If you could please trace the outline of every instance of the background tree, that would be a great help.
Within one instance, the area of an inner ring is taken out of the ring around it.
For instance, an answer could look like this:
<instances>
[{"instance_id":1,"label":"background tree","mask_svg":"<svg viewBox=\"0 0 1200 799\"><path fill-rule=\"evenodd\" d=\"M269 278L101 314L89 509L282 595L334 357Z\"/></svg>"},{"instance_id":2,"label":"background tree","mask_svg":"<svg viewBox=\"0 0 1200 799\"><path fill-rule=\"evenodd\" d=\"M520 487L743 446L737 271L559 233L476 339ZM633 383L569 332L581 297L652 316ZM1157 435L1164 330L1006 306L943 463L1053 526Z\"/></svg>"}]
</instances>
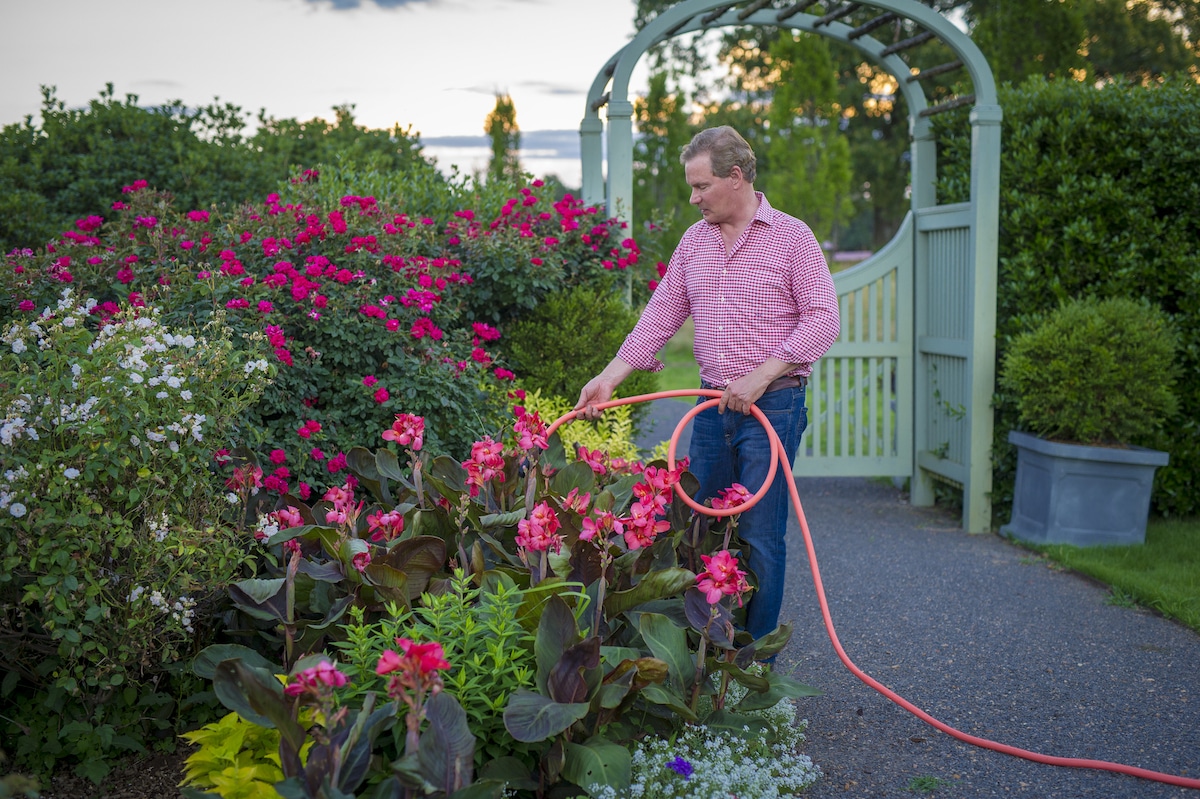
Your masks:
<instances>
[{"instance_id":1,"label":"background tree","mask_svg":"<svg viewBox=\"0 0 1200 799\"><path fill-rule=\"evenodd\" d=\"M515 106L510 95L497 93L495 108L487 115L484 128L490 140L492 154L490 158L487 172L489 180L518 180L521 176L521 169L519 161L520 133L516 118Z\"/></svg>"}]
</instances>

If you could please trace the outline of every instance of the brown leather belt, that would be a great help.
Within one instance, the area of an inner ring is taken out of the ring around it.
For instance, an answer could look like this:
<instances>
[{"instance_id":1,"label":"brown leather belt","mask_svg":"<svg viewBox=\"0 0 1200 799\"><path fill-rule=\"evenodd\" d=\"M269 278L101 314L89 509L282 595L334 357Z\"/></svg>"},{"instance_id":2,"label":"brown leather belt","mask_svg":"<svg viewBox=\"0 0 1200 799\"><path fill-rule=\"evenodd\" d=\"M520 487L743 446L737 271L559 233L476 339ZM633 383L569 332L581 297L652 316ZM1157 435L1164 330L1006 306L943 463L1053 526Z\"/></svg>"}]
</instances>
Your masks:
<instances>
[{"instance_id":1,"label":"brown leather belt","mask_svg":"<svg viewBox=\"0 0 1200 799\"><path fill-rule=\"evenodd\" d=\"M807 383L807 378L803 376L784 376L775 379L764 389L764 394L774 391L787 388L804 388Z\"/></svg>"}]
</instances>

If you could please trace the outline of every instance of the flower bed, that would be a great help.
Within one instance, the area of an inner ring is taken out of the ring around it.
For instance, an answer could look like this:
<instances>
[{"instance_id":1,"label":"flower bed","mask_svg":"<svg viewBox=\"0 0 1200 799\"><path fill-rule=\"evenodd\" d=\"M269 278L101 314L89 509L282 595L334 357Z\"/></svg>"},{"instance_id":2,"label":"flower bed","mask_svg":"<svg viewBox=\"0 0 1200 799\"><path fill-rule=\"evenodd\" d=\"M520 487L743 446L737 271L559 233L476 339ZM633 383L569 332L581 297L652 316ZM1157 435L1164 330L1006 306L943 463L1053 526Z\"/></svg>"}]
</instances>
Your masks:
<instances>
[{"instance_id":1,"label":"flower bed","mask_svg":"<svg viewBox=\"0 0 1200 799\"><path fill-rule=\"evenodd\" d=\"M570 786L592 793L634 785L638 740L670 739L695 725L749 737L755 746L796 748L790 701L809 689L751 665L786 644L788 628L754 642L738 631L741 600L755 580L737 567L736 523L695 518L674 492L694 482L684 468L636 461L626 415L604 435L550 436L537 408L561 409L561 398L535 396L526 410L520 380L504 363L502 333L551 292L574 286L622 292L618 274L638 267L638 245L569 196L552 203L532 184L506 196L477 194L481 206L432 212L345 191L343 176L308 171L255 207L181 210L141 181L128 185L111 218L86 217L45 249L10 252L0 310L0 442L7 453L0 488L5 567L0 589L8 674L0 690L18 701L3 737L23 769L45 773L61 762L100 782L121 752L171 746L173 732L192 729L201 757L188 765L195 789L237 796L234 784L280 785L287 795L317 795L324 781L347 796L462 789L484 796ZM211 726L215 703L202 692L208 680L233 716ZM788 725L755 714L784 702Z\"/></svg>"}]
</instances>

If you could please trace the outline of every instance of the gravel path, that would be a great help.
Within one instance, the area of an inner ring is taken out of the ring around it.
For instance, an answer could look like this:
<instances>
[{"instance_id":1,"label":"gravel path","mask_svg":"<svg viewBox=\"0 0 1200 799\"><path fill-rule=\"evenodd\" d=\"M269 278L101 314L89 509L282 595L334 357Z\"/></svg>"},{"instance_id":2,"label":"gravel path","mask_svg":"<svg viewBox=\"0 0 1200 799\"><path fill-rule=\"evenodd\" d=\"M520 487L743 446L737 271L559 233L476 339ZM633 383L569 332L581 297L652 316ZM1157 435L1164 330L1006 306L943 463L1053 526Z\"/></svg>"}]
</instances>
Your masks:
<instances>
[{"instance_id":1,"label":"gravel path","mask_svg":"<svg viewBox=\"0 0 1200 799\"><path fill-rule=\"evenodd\" d=\"M1049 563L995 535L964 534L958 517L941 509L913 508L889 481L854 478L804 478L798 483L836 631L849 657L867 673L935 717L968 733L1048 755L1108 760L1186 777L1200 778L1200 635L1149 612L1107 604L1107 589L1081 576L1054 570ZM914 797L922 785L939 784L924 796L973 798L1018 795L1042 799L1200 797L1199 792L1103 771L1042 765L962 743L920 721L858 680L839 661L824 629L798 524L794 520L789 535L790 576L783 618L794 622L794 639L780 655L777 667L822 690L825 695L801 701L801 715L809 720L807 753L824 770L825 777L806 797ZM646 444L668 435L687 404L663 400L653 403Z\"/></svg>"}]
</instances>

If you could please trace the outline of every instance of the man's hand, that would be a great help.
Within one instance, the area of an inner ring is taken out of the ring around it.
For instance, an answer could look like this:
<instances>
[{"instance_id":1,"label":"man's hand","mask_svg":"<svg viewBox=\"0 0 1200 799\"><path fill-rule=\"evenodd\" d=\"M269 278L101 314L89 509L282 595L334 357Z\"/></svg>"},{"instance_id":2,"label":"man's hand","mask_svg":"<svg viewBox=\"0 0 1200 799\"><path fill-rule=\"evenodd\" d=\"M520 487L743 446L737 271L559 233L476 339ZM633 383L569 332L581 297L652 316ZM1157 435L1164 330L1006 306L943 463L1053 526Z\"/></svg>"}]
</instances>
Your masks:
<instances>
[{"instance_id":1,"label":"man's hand","mask_svg":"<svg viewBox=\"0 0 1200 799\"><path fill-rule=\"evenodd\" d=\"M724 413L726 409L748 415L753 404L765 391L770 379L764 381L756 374L757 370L732 382L727 386L721 398L718 408L719 413Z\"/></svg>"},{"instance_id":2,"label":"man's hand","mask_svg":"<svg viewBox=\"0 0 1200 799\"><path fill-rule=\"evenodd\" d=\"M762 365L746 375L730 383L725 390L718 407L718 412L723 413L728 409L745 415L750 413L751 406L765 393L766 388L774 379L783 375L794 369L796 365L774 358L769 358Z\"/></svg>"},{"instance_id":3,"label":"man's hand","mask_svg":"<svg viewBox=\"0 0 1200 799\"><path fill-rule=\"evenodd\" d=\"M619 358L614 358L599 375L593 378L583 387L578 401L572 410L581 411L576 417L594 421L600 418L603 411L596 406L610 400L615 390L626 377L633 372L633 368Z\"/></svg>"}]
</instances>

